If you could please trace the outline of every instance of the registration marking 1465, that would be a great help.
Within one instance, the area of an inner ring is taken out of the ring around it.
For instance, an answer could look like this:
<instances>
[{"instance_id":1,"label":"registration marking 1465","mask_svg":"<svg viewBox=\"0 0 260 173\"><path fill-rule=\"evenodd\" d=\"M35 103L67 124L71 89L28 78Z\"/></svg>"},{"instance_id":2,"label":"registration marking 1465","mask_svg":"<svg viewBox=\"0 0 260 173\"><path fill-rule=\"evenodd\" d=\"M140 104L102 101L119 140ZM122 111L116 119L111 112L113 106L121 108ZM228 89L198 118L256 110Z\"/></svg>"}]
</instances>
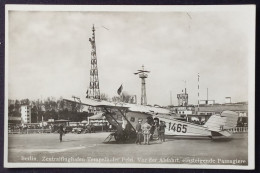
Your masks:
<instances>
[{"instance_id":1,"label":"registration marking 1465","mask_svg":"<svg viewBox=\"0 0 260 173\"><path fill-rule=\"evenodd\" d=\"M172 129L175 133L175 131L178 132L186 133L187 131L187 125L183 124L179 124L173 123L171 127L171 131Z\"/></svg>"}]
</instances>

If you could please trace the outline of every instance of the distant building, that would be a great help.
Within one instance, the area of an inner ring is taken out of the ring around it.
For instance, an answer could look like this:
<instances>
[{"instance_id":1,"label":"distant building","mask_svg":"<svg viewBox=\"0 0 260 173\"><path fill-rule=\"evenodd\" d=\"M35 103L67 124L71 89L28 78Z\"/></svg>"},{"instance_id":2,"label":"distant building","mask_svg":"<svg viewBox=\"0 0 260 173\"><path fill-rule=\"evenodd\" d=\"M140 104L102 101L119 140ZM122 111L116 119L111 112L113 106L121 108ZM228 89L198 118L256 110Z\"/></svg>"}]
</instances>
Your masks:
<instances>
[{"instance_id":1,"label":"distant building","mask_svg":"<svg viewBox=\"0 0 260 173\"><path fill-rule=\"evenodd\" d=\"M186 89L185 87L185 92L180 94L177 94L178 104L178 106L187 106L188 104L188 94L186 93Z\"/></svg>"},{"instance_id":2,"label":"distant building","mask_svg":"<svg viewBox=\"0 0 260 173\"><path fill-rule=\"evenodd\" d=\"M174 112L180 115L190 115L195 114L195 110L194 106L176 106L172 109L174 109Z\"/></svg>"},{"instance_id":3,"label":"distant building","mask_svg":"<svg viewBox=\"0 0 260 173\"><path fill-rule=\"evenodd\" d=\"M198 107L195 107L196 116L197 115L200 117L204 117L206 122L210 117L210 116L216 114L220 114L224 111L228 110L233 111L238 113L238 126L247 126L248 120L248 105L245 101L244 103L240 102L242 103L236 103L222 104L204 105L200 105L198 109Z\"/></svg>"},{"instance_id":4,"label":"distant building","mask_svg":"<svg viewBox=\"0 0 260 173\"><path fill-rule=\"evenodd\" d=\"M22 107L21 105L21 122L22 124L26 124L31 123L31 106L27 105L23 105Z\"/></svg>"},{"instance_id":5,"label":"distant building","mask_svg":"<svg viewBox=\"0 0 260 173\"><path fill-rule=\"evenodd\" d=\"M225 102L226 104L231 103L231 97L225 97Z\"/></svg>"},{"instance_id":6,"label":"distant building","mask_svg":"<svg viewBox=\"0 0 260 173\"><path fill-rule=\"evenodd\" d=\"M199 104L202 105L211 105L215 104L215 100L199 100Z\"/></svg>"},{"instance_id":7,"label":"distant building","mask_svg":"<svg viewBox=\"0 0 260 173\"><path fill-rule=\"evenodd\" d=\"M228 110L232 111L237 112L239 117L237 126L244 127L242 126L247 126L248 122L248 103L246 102L240 102L238 103L218 104L201 104L198 108L198 105L194 106L193 105L183 106L176 106L169 108L172 111L187 119L187 121L196 123L200 124L204 124L212 115L216 114L220 114L224 111Z\"/></svg>"},{"instance_id":8,"label":"distant building","mask_svg":"<svg viewBox=\"0 0 260 173\"><path fill-rule=\"evenodd\" d=\"M195 108L195 112L196 111L198 115L209 115L218 114L226 110L228 110L233 111L238 113L239 117L247 117L248 115L248 104L246 103L233 103L231 104L222 104L204 105L200 105L198 110L198 107Z\"/></svg>"}]
</instances>

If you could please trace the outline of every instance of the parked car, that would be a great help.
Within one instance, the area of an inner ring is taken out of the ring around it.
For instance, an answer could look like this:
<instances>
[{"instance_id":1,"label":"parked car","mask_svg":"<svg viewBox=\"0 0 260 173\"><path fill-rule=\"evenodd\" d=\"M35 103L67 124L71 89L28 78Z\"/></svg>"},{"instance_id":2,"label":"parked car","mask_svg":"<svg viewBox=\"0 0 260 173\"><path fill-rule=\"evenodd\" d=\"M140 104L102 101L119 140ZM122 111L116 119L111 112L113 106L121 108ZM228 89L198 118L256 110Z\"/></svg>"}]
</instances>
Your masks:
<instances>
[{"instance_id":1,"label":"parked car","mask_svg":"<svg viewBox=\"0 0 260 173\"><path fill-rule=\"evenodd\" d=\"M76 127L72 129L72 133L76 133L79 134L83 132L83 128L79 127Z\"/></svg>"},{"instance_id":2,"label":"parked car","mask_svg":"<svg viewBox=\"0 0 260 173\"><path fill-rule=\"evenodd\" d=\"M94 126L90 124L86 126L85 133L95 133L95 126Z\"/></svg>"},{"instance_id":3,"label":"parked car","mask_svg":"<svg viewBox=\"0 0 260 173\"><path fill-rule=\"evenodd\" d=\"M73 128L74 127L67 126L65 129L65 133L69 133L72 132Z\"/></svg>"}]
</instances>

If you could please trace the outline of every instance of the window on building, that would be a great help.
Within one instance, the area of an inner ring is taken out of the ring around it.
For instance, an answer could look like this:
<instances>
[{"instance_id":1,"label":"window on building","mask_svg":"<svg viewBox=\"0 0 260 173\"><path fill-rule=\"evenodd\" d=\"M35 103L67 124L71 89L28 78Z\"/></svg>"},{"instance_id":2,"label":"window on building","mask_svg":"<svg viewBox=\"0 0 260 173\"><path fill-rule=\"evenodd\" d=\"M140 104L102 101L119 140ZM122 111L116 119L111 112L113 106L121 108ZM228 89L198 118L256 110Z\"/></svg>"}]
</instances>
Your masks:
<instances>
[{"instance_id":1,"label":"window on building","mask_svg":"<svg viewBox=\"0 0 260 173\"><path fill-rule=\"evenodd\" d=\"M130 120L131 122L135 122L135 118L133 117L131 117Z\"/></svg>"}]
</instances>

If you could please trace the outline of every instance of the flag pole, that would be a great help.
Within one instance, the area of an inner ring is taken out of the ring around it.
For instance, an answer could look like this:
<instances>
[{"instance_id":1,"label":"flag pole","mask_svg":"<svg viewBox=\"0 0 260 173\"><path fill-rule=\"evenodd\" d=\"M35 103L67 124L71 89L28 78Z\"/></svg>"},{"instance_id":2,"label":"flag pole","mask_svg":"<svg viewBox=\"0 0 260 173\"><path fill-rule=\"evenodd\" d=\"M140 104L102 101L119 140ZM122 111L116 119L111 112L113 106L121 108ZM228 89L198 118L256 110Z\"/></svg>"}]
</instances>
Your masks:
<instances>
[{"instance_id":1,"label":"flag pole","mask_svg":"<svg viewBox=\"0 0 260 173\"><path fill-rule=\"evenodd\" d=\"M198 113L200 108L199 105L200 107L199 98L200 100L199 95L199 80L200 76L198 72Z\"/></svg>"}]
</instances>

